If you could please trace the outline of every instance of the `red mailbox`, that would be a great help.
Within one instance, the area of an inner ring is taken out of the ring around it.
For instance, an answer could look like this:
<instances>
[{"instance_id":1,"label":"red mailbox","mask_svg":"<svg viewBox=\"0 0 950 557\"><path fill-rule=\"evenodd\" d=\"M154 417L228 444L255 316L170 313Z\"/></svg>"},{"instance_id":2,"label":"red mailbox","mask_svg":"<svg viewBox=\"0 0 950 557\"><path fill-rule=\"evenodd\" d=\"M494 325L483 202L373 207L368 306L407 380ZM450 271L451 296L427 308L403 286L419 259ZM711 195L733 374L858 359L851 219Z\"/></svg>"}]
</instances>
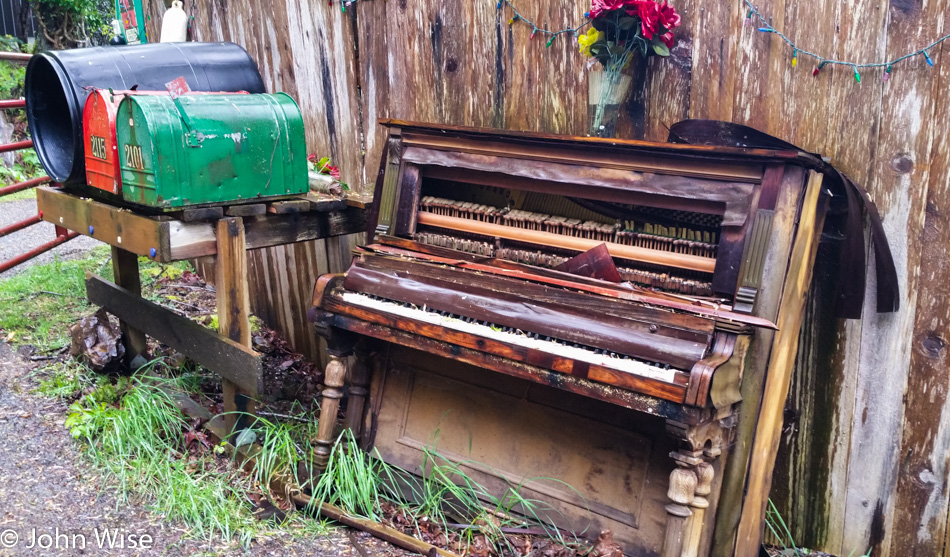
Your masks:
<instances>
[{"instance_id":1,"label":"red mailbox","mask_svg":"<svg viewBox=\"0 0 950 557\"><path fill-rule=\"evenodd\" d=\"M86 168L86 183L91 187L121 196L121 176L116 136L116 111L122 100L129 95L169 95L169 91L111 91L107 89L96 89L91 92L86 100L83 113L84 156ZM228 93L187 92L188 95L211 94L236 94ZM246 90L241 92L241 94L247 94Z\"/></svg>"}]
</instances>

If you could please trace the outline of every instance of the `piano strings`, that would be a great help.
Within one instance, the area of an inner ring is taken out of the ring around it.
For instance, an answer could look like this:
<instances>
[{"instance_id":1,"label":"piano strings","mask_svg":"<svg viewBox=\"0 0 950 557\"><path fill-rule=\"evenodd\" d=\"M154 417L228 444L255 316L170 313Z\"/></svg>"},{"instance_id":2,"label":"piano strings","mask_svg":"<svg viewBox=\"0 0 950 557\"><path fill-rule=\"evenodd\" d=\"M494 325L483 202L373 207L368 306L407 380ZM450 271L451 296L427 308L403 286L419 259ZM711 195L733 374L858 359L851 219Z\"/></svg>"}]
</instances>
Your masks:
<instances>
[{"instance_id":1,"label":"piano strings","mask_svg":"<svg viewBox=\"0 0 950 557\"><path fill-rule=\"evenodd\" d=\"M669 226L620 218L613 224L514 209L500 208L480 203L466 202L425 195L420 201L420 212L484 223L621 245L695 257L715 259L718 235L714 232L673 225ZM461 236L420 229L413 238L421 243L454 249L487 257L492 257L549 268L557 267L572 256L525 247L476 234ZM714 296L708 273L685 270L673 275L660 265L641 264L636 268L622 264L617 266L622 279L639 285L682 294L706 297Z\"/></svg>"}]
</instances>

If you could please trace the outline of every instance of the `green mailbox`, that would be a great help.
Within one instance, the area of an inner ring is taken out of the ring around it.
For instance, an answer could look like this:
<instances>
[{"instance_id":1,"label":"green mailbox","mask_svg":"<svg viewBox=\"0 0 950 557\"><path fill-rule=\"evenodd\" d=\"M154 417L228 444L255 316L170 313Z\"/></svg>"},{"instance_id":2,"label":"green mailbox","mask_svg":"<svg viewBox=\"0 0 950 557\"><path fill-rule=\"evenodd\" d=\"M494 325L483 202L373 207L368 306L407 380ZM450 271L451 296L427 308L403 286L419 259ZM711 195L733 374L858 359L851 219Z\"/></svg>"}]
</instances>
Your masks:
<instances>
[{"instance_id":1,"label":"green mailbox","mask_svg":"<svg viewBox=\"0 0 950 557\"><path fill-rule=\"evenodd\" d=\"M306 146L302 116L294 100L288 94L257 94L185 95L174 98L169 95L130 95L119 104L116 117L116 140L125 201L164 210L193 205L248 202L259 198L303 194L309 190Z\"/></svg>"}]
</instances>

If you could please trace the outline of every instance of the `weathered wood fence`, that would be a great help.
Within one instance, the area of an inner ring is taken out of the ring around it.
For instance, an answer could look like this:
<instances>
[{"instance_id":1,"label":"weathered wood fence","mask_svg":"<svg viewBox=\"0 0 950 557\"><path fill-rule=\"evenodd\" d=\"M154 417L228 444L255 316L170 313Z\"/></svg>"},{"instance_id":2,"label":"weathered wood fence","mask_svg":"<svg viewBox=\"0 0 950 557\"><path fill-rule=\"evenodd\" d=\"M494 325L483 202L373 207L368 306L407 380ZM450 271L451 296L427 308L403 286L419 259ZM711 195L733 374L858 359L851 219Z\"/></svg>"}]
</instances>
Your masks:
<instances>
[{"instance_id":1,"label":"weathered wood fence","mask_svg":"<svg viewBox=\"0 0 950 557\"><path fill-rule=\"evenodd\" d=\"M742 23L747 12L740 1L673 0L685 21L670 60L653 59L633 70L638 86L627 105L618 136L665 140L667 126L683 118L712 118L744 123L831 158L833 163L867 188L882 213L901 280L902 311L880 316L867 309L863 320L835 322L822 295L812 296L807 317L826 326L805 331L786 415L786 427L772 495L800 544L842 555L873 549L873 556L942 555L947 538L950 417L947 346L950 285L950 163L950 46L932 50L933 69L920 56L895 67L889 81L882 81L882 70L864 72L860 84L846 67L827 67L815 78L809 59L792 68L790 50L777 39ZM195 40L230 40L244 45L259 64L269 88L294 94L306 116L309 152L330 156L340 164L345 181L368 190L378 163L383 136L374 123L380 117L584 135L587 122L586 67L570 38L557 39L549 48L523 24L508 25L509 13L496 10L496 0L360 0L341 12L340 1L188 0ZM889 59L926 45L947 31L948 4L943 0L815 0L808 2L757 0L756 7L799 44L824 56L861 62ZM316 358L316 348L304 320L315 275L344 268L352 238L261 251L250 255L257 313L286 331L300 350ZM580 0L514 0L525 16L554 30L578 24L588 4ZM152 35L156 37L163 3L150 2Z\"/></svg>"}]
</instances>

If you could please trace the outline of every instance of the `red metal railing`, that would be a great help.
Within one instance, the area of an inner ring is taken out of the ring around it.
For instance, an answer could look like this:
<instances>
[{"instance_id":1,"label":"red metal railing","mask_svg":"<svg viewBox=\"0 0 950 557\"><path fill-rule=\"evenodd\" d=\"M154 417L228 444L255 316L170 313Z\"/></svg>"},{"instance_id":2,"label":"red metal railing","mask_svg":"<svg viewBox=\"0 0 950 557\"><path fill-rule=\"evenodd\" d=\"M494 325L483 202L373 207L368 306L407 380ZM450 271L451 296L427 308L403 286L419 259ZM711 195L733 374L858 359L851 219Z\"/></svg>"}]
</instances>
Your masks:
<instances>
[{"instance_id":1,"label":"red metal railing","mask_svg":"<svg viewBox=\"0 0 950 557\"><path fill-rule=\"evenodd\" d=\"M78 236L78 233L69 231L59 226L55 226L56 235L54 239L6 261L0 262L0 274L33 258L57 246ZM50 177L42 176L0 188L0 196L3 196L26 190L51 181ZM42 222L42 212L38 214L0 229L0 238L10 234ZM10 152L34 147L31 139L7 144L0 145L0 153ZM19 62L28 62L32 55L22 53L0 52L0 60L5 60ZM19 109L25 107L25 101L21 99L13 100L0 100L0 109Z\"/></svg>"}]
</instances>

